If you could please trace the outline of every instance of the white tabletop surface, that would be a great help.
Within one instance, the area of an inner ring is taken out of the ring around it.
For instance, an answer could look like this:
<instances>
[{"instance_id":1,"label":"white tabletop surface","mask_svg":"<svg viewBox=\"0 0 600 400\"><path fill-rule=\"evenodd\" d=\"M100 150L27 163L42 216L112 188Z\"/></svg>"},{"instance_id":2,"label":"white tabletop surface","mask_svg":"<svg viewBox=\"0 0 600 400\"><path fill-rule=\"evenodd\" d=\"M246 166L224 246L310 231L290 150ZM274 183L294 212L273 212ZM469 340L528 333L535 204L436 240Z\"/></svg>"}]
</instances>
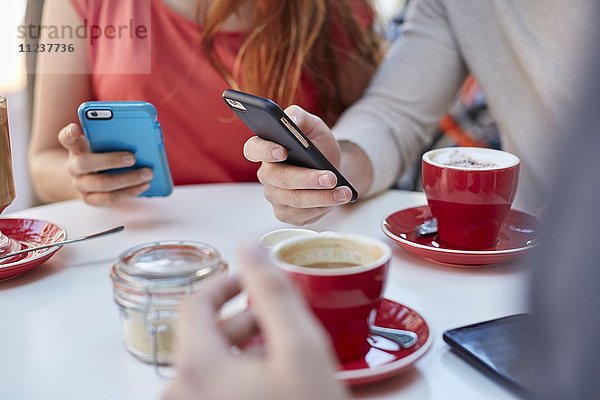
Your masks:
<instances>
[{"instance_id":1,"label":"white tabletop surface","mask_svg":"<svg viewBox=\"0 0 600 400\"><path fill-rule=\"evenodd\" d=\"M122 251L144 242L173 239L208 242L218 248L234 270L240 265L237 251L241 244L265 233L285 226L274 218L269 204L263 199L261 186L254 184L210 185L177 188L171 197L164 199L138 199L111 209L94 208L79 201L72 201L25 210L13 215L49 220L64 226L72 237L123 224L127 230L117 236L64 248L43 266L21 277L0 283L0 400L53 399L109 400L130 399L157 399L168 383L156 376L151 366L141 363L125 351L121 341L118 312L112 298L112 285L108 275L110 265ZM354 396L361 399L513 399L514 395L451 353L441 337L442 332L448 329L524 311L528 275L521 266L509 264L478 269L459 269L442 266L410 255L385 238L380 229L381 220L398 209L425 204L423 194L393 191L365 202L336 210L309 228L363 234L383 238L393 247L394 251L386 297L403 303L421 312L433 326L435 339L432 349L412 370L390 380L356 390Z\"/></svg>"}]
</instances>

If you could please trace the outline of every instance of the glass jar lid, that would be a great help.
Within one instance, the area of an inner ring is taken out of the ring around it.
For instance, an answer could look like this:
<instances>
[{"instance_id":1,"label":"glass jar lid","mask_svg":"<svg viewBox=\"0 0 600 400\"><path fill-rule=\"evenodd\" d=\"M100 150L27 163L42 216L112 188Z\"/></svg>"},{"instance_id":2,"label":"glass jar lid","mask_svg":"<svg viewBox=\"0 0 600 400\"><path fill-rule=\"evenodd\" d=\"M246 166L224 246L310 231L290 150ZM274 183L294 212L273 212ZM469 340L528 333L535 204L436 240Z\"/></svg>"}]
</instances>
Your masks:
<instances>
[{"instance_id":1,"label":"glass jar lid","mask_svg":"<svg viewBox=\"0 0 600 400\"><path fill-rule=\"evenodd\" d=\"M227 264L222 260L219 252L213 246L203 243L184 241L165 241L139 245L121 254L118 263L113 267L111 275L115 288L129 292L159 293L185 290L190 291L196 282L208 280L220 276L227 271Z\"/></svg>"}]
</instances>

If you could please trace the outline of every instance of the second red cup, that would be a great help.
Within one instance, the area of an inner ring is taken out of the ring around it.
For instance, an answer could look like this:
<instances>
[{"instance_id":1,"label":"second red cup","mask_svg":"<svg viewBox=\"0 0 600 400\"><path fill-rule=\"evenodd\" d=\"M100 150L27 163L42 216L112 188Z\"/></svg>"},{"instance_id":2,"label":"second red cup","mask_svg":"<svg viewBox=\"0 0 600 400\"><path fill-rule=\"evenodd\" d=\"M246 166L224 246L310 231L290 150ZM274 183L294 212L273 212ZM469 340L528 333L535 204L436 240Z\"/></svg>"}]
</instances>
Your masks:
<instances>
[{"instance_id":1,"label":"second red cup","mask_svg":"<svg viewBox=\"0 0 600 400\"><path fill-rule=\"evenodd\" d=\"M519 158L507 152L482 148L457 147L432 150L423 155L422 170L422 179L423 187L432 215L438 220L438 234L440 242L458 249L470 250L491 248L497 243L497 239L502 223L510 210L517 191L520 163Z\"/></svg>"}]
</instances>

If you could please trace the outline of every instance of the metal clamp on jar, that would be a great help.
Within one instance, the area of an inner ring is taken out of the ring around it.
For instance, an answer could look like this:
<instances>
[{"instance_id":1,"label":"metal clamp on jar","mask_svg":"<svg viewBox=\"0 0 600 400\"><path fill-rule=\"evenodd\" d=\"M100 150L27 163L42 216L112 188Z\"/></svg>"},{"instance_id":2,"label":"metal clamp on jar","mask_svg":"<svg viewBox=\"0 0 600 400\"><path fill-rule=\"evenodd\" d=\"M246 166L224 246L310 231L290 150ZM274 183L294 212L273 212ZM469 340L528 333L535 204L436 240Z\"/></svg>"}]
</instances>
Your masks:
<instances>
[{"instance_id":1,"label":"metal clamp on jar","mask_svg":"<svg viewBox=\"0 0 600 400\"><path fill-rule=\"evenodd\" d=\"M154 364L159 373L158 366L172 363L176 316L179 306L185 299L205 284L225 276L228 268L216 249L207 244L191 242L166 241L141 245L127 251L120 256L118 261L111 269L111 277L114 289L114 300L119 306L122 322L123 340L128 351L142 361Z\"/></svg>"}]
</instances>

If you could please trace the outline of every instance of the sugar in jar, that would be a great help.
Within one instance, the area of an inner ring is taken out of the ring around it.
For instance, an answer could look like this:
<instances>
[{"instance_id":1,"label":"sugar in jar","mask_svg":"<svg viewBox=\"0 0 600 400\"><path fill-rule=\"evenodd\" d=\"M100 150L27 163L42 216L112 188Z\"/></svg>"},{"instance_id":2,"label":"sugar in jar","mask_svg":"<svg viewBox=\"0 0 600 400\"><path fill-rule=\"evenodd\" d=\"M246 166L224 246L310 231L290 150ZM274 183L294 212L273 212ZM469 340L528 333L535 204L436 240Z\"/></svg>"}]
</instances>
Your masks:
<instances>
[{"instance_id":1,"label":"sugar in jar","mask_svg":"<svg viewBox=\"0 0 600 400\"><path fill-rule=\"evenodd\" d=\"M175 325L178 308L185 299L205 285L223 277L227 274L228 267L215 248L207 244L194 242L166 241L140 245L123 253L111 270L114 298L121 314L123 340L127 350L140 360L158 365L170 364L172 360L175 334Z\"/></svg>"}]
</instances>

